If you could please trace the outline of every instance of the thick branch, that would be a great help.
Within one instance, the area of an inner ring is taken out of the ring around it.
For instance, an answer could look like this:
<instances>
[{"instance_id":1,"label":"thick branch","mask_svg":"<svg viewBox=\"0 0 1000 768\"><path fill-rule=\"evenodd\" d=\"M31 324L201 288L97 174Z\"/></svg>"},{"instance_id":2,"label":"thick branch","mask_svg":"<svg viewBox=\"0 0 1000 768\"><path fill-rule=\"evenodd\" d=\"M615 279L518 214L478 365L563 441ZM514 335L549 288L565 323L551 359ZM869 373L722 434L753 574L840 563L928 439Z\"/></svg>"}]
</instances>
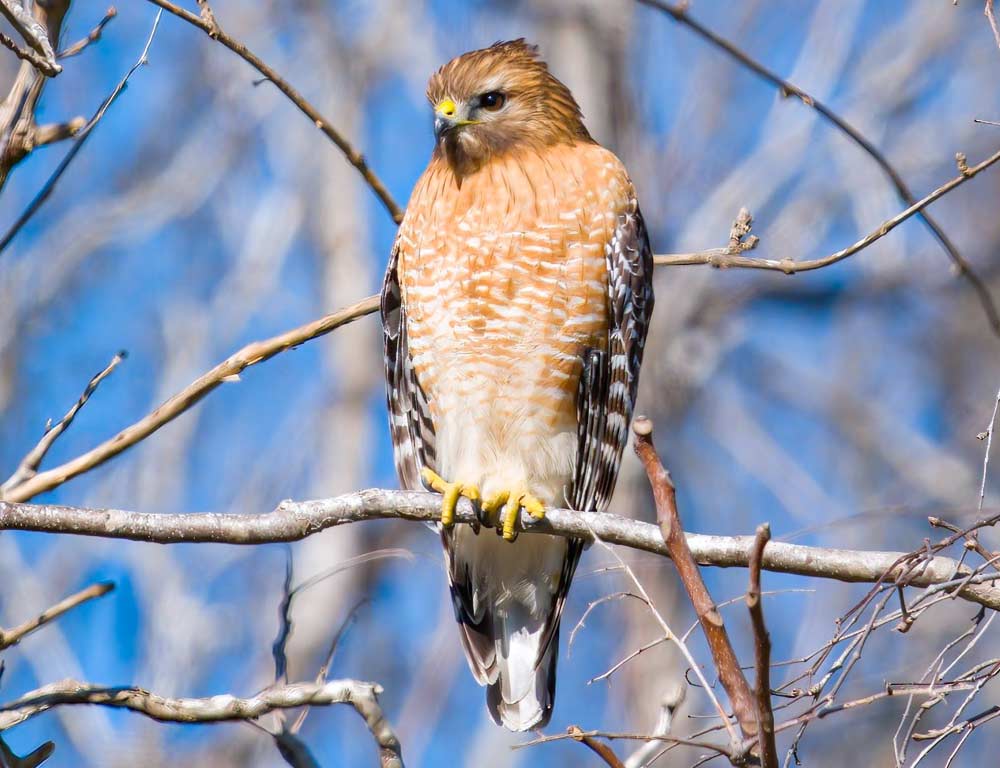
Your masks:
<instances>
[{"instance_id":1,"label":"thick branch","mask_svg":"<svg viewBox=\"0 0 1000 768\"><path fill-rule=\"evenodd\" d=\"M723 619L705 584L684 532L676 503L675 487L659 459L652 441L652 424L646 417L638 417L634 423L635 450L646 470L653 492L661 534L694 609L711 652L720 681L728 696L736 719L745 739L758 740L758 721L753 695L725 628Z\"/></svg>"},{"instance_id":2,"label":"thick branch","mask_svg":"<svg viewBox=\"0 0 1000 768\"><path fill-rule=\"evenodd\" d=\"M376 684L352 680L335 680L324 684L300 683L267 689L246 699L226 694L203 698L174 698L161 696L136 687L105 687L69 680L44 686L0 707L0 731L8 729L55 706L78 704L89 704L128 709L156 720L168 722L201 723L234 720L252 720L277 709L342 703L349 704L363 717L379 748L383 768L402 768L401 746L383 714L377 698L382 689Z\"/></svg>"},{"instance_id":3,"label":"thick branch","mask_svg":"<svg viewBox=\"0 0 1000 768\"><path fill-rule=\"evenodd\" d=\"M794 96L834 126L870 156L890 180L900 199L920 216L944 249L960 275L966 278L975 291L993 332L1000 337L1000 314L987 287L937 223L917 205L914 197L898 172L875 146L855 128L830 108L797 86L773 72L732 43L716 34L692 18L688 11L688 2L672 3L663 0L638 0L642 3L664 12L679 23L689 28L703 39L724 52L740 64L777 89L785 97Z\"/></svg>"},{"instance_id":4,"label":"thick branch","mask_svg":"<svg viewBox=\"0 0 1000 768\"><path fill-rule=\"evenodd\" d=\"M322 133L338 147L352 166L356 168L398 225L402 221L403 211L395 201L382 181L369 166L363 155L357 151L343 135L308 101L293 87L261 59L241 42L233 38L223 31L206 3L200 16L192 13L167 0L148 0L152 3L201 30L246 61L279 89L297 108L311 120Z\"/></svg>"},{"instance_id":5,"label":"thick branch","mask_svg":"<svg viewBox=\"0 0 1000 768\"><path fill-rule=\"evenodd\" d=\"M300 540L327 528L373 519L397 519L432 522L440 519L440 496L433 493L371 489L327 499L297 502L285 500L273 512L256 514L165 514L0 502L0 530L22 530L92 536L165 544L203 542L250 545ZM762 569L841 581L873 583L893 579L905 570L906 553L823 548L771 541L763 554ZM523 513L521 522L525 533L544 533L592 540L591 531L603 541L665 556L669 554L656 525L609 514L550 509L540 522ZM748 567L754 536L719 536L688 533L685 538L698 564L722 567ZM972 571L951 558L939 556L932 558L907 580L908 586L921 587L952 582L956 584ZM965 599L1000 611L1000 590L986 581L964 585L957 594ZM458 523L471 524L477 520L470 502L461 499L455 516Z\"/></svg>"}]
</instances>

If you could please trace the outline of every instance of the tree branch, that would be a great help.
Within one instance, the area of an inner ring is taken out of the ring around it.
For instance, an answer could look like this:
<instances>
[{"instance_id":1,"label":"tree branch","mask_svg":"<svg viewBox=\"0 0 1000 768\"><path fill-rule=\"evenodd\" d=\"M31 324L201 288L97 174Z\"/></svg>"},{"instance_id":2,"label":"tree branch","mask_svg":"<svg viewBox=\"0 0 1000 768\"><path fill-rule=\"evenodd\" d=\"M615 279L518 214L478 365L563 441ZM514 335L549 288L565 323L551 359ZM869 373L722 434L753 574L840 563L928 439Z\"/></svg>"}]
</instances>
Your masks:
<instances>
[{"instance_id":1,"label":"tree branch","mask_svg":"<svg viewBox=\"0 0 1000 768\"><path fill-rule=\"evenodd\" d=\"M130 79L138 69L148 63L148 54L157 30L161 15L158 11L139 58L126 73L109 95L103 101L90 119L75 135L75 141L39 191L15 221L0 238L0 254L4 251L17 234L50 196L59 180L110 107L125 90ZM32 114L31 119L33 125L34 118Z\"/></svg>"},{"instance_id":2,"label":"tree branch","mask_svg":"<svg viewBox=\"0 0 1000 768\"><path fill-rule=\"evenodd\" d=\"M106 687L69 680L44 686L0 707L0 731L6 730L56 706L80 704L89 704L128 709L159 721L189 723L201 723L236 720L252 720L278 709L342 703L351 705L364 719L379 748L382 768L402 768L401 745L385 718L377 699L382 690L377 684L352 680L334 680L324 684L300 683L266 689L251 697L241 698L226 694L203 698L180 698L164 697L136 687Z\"/></svg>"},{"instance_id":3,"label":"tree branch","mask_svg":"<svg viewBox=\"0 0 1000 768\"><path fill-rule=\"evenodd\" d=\"M300 111L308 117L325 136L337 146L351 165L355 167L398 225L402 220L403 211L395 201L382 181L369 166L363 155L306 99L274 70L241 42L233 38L223 31L206 2L198 2L202 9L200 16L188 11L167 0L148 0L157 6L205 32L210 37L241 57L281 91Z\"/></svg>"},{"instance_id":4,"label":"tree branch","mask_svg":"<svg viewBox=\"0 0 1000 768\"><path fill-rule=\"evenodd\" d=\"M243 545L296 541L328 528L372 519L399 519L432 523L440 519L440 495L426 492L369 489L327 499L283 502L270 513L246 514L193 513L167 514L0 502L0 530L22 530L102 537L164 544L208 542ZM763 570L844 581L869 583L886 582L909 570L908 553L825 548L771 541L762 555ZM542 533L593 540L594 535L606 542L669 557L658 526L610 514L551 509L540 522L523 513L521 525L526 534ZM959 597L1000 611L1000 589L991 584L1000 574L982 574L969 584L962 581L973 571L952 558L937 556L928 559L906 580L909 587L945 585L956 588ZM722 536L687 533L687 543L698 564L720 567L748 567L754 536ZM466 524L478 522L470 501L459 500L455 522Z\"/></svg>"},{"instance_id":5,"label":"tree branch","mask_svg":"<svg viewBox=\"0 0 1000 768\"><path fill-rule=\"evenodd\" d=\"M580 742L586 746L598 756L610 768L625 768L621 762L610 747L586 733L576 725L572 725L567 728L567 733L570 737Z\"/></svg>"},{"instance_id":6,"label":"tree branch","mask_svg":"<svg viewBox=\"0 0 1000 768\"><path fill-rule=\"evenodd\" d=\"M1000 337L1000 314L986 286L941 228L918 204L899 173L876 147L855 128L830 108L797 86L768 69L734 44L716 34L692 18L688 12L688 3L671 3L664 0L638 0L643 4L662 11L732 58L777 89L783 97L794 96L839 130L872 158L892 184L901 200L913 210L909 215L918 214L947 253L958 273L966 278L975 291L993 332Z\"/></svg>"},{"instance_id":7,"label":"tree branch","mask_svg":"<svg viewBox=\"0 0 1000 768\"><path fill-rule=\"evenodd\" d=\"M149 414L91 450L57 467L41 472L9 488L0 489L0 500L22 501L58 486L70 479L103 463L145 438L198 402L210 392L225 382L238 381L240 373L247 368L378 310L378 296L372 296L346 308L274 337L247 345L200 377Z\"/></svg>"},{"instance_id":8,"label":"tree branch","mask_svg":"<svg viewBox=\"0 0 1000 768\"><path fill-rule=\"evenodd\" d=\"M658 265L678 266L687 265L710 265L717 268L742 268L780 271L788 275L823 268L839 262L857 253L883 237L908 219L921 213L924 208L961 185L1000 160L1000 150L977 165L961 167L959 175L945 183L895 216L885 221L874 230L850 246L824 257L800 261L789 258L783 259L771 259L755 258L742 255L742 251L749 248L737 246L689 254L657 255L653 261ZM995 310L990 302L990 319ZM1000 333L1000 318L996 327Z\"/></svg>"},{"instance_id":9,"label":"tree branch","mask_svg":"<svg viewBox=\"0 0 1000 768\"><path fill-rule=\"evenodd\" d=\"M14 51L19 57L29 62L36 68L47 76L55 76L63 70L57 62L53 47L58 39L58 30L54 37L52 31L37 19L16 0L0 0L0 11L28 44L32 50L28 51L21 49L7 35L2 35L4 45Z\"/></svg>"},{"instance_id":10,"label":"tree branch","mask_svg":"<svg viewBox=\"0 0 1000 768\"><path fill-rule=\"evenodd\" d=\"M0 105L0 190L4 186L10 170L37 146L35 112L40 97L49 79L32 62L26 62L20 68L13 84ZM14 25L23 36L28 35L39 40L39 47L46 44L50 51L59 38L62 23L69 6L69 0L62 0L46 3L35 3L29 13L19 4L10 0L0 0L0 10Z\"/></svg>"},{"instance_id":11,"label":"tree branch","mask_svg":"<svg viewBox=\"0 0 1000 768\"><path fill-rule=\"evenodd\" d=\"M120 351L115 355L107 366L90 380L78 400L56 424L47 424L43 436L31 451L22 459L14 473L0 487L0 497L7 491L14 488L37 474L38 467L58 437L70 427L80 409L84 406L103 380L112 373L127 355L125 351Z\"/></svg>"},{"instance_id":12,"label":"tree branch","mask_svg":"<svg viewBox=\"0 0 1000 768\"><path fill-rule=\"evenodd\" d=\"M0 651L20 642L24 637L76 607L88 601L102 596L113 590L116 585L112 582L98 582L68 597L44 611L35 617L10 630L0 630Z\"/></svg>"},{"instance_id":13,"label":"tree branch","mask_svg":"<svg viewBox=\"0 0 1000 768\"><path fill-rule=\"evenodd\" d=\"M695 611L711 653L721 683L729 698L734 715L746 740L758 741L759 726L753 695L731 643L721 615L705 584L684 532L676 503L675 487L659 458L652 441L652 423L647 417L636 417L633 427L635 435L635 451L644 466L653 492L661 534L685 590Z\"/></svg>"},{"instance_id":14,"label":"tree branch","mask_svg":"<svg viewBox=\"0 0 1000 768\"><path fill-rule=\"evenodd\" d=\"M775 741L774 718L771 700L770 669L771 642L764 618L761 594L761 565L763 554L771 536L769 524L758 525L749 564L749 585L746 600L752 623L754 640L755 676L754 694L756 715L758 724L758 749L762 768L778 768L779 764Z\"/></svg>"}]
</instances>

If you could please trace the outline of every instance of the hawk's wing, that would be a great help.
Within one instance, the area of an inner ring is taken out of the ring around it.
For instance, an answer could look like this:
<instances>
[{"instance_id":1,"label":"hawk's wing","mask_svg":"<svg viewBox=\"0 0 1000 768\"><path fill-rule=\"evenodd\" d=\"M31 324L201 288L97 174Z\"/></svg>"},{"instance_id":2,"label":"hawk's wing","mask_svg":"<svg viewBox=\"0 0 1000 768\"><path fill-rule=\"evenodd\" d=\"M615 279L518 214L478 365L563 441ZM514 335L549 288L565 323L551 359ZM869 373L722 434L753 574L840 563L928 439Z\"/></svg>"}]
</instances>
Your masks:
<instances>
[{"instance_id":1,"label":"hawk's wing","mask_svg":"<svg viewBox=\"0 0 1000 768\"><path fill-rule=\"evenodd\" d=\"M578 449L574 483L569 498L572 508L585 511L604 510L610 502L632 418L644 345L654 302L652 285L653 257L643 219L633 196L627 209L619 216L615 231L605 248L608 279L608 329L607 350L586 350L577 398L578 428Z\"/></svg>"},{"instance_id":2,"label":"hawk's wing","mask_svg":"<svg viewBox=\"0 0 1000 768\"><path fill-rule=\"evenodd\" d=\"M398 246L393 248L384 281L381 297L381 316L383 327L384 359L390 427L396 468L402 486L409 490L424 490L419 471L424 467L435 468L435 440L434 429L426 398L417 380L408 349L405 310L402 303L397 271Z\"/></svg>"}]
</instances>

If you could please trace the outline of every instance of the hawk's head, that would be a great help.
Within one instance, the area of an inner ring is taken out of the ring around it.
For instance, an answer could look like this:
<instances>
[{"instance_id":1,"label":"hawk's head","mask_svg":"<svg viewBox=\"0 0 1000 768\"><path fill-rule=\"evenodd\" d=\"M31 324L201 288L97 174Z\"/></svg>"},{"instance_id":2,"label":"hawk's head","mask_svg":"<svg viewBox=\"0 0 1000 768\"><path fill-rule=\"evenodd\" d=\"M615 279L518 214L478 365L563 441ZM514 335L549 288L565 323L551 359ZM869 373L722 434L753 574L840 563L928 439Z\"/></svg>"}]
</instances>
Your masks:
<instances>
[{"instance_id":1,"label":"hawk's head","mask_svg":"<svg viewBox=\"0 0 1000 768\"><path fill-rule=\"evenodd\" d=\"M553 144L592 140L583 124L579 107L568 88L550 73L546 64L538 58L537 48L520 40L497 43L487 48L462 54L441 67L430 79L426 95L434 109L437 151L443 154L457 174L465 175L476 170L491 158L521 147L539 149Z\"/></svg>"}]
</instances>

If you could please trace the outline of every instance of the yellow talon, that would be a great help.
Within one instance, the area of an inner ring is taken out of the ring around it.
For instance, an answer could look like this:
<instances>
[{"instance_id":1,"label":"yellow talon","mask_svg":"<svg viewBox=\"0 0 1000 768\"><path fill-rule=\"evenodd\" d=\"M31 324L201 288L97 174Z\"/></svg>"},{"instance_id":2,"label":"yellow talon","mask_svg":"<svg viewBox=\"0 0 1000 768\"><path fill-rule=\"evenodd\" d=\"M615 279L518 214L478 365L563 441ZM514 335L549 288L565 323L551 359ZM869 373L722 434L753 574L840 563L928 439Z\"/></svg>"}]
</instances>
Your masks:
<instances>
[{"instance_id":1,"label":"yellow talon","mask_svg":"<svg viewBox=\"0 0 1000 768\"><path fill-rule=\"evenodd\" d=\"M518 493L502 492L495 495L493 499L503 497L506 502L504 516L502 536L507 541L513 541L516 537L515 529L519 516L519 510L523 507L534 519L543 519L545 510L544 504L530 493Z\"/></svg>"},{"instance_id":2,"label":"yellow talon","mask_svg":"<svg viewBox=\"0 0 1000 768\"><path fill-rule=\"evenodd\" d=\"M499 523L501 511L511 495L509 491L499 491L491 496L482 503L482 510L488 517L491 525L495 526Z\"/></svg>"},{"instance_id":3,"label":"yellow talon","mask_svg":"<svg viewBox=\"0 0 1000 768\"><path fill-rule=\"evenodd\" d=\"M444 527L454 526L455 514L459 498L463 496L475 502L481 498L477 486L458 482L448 482L431 469L425 467L421 471L421 476L424 482L432 489L443 494L441 522Z\"/></svg>"}]
</instances>

